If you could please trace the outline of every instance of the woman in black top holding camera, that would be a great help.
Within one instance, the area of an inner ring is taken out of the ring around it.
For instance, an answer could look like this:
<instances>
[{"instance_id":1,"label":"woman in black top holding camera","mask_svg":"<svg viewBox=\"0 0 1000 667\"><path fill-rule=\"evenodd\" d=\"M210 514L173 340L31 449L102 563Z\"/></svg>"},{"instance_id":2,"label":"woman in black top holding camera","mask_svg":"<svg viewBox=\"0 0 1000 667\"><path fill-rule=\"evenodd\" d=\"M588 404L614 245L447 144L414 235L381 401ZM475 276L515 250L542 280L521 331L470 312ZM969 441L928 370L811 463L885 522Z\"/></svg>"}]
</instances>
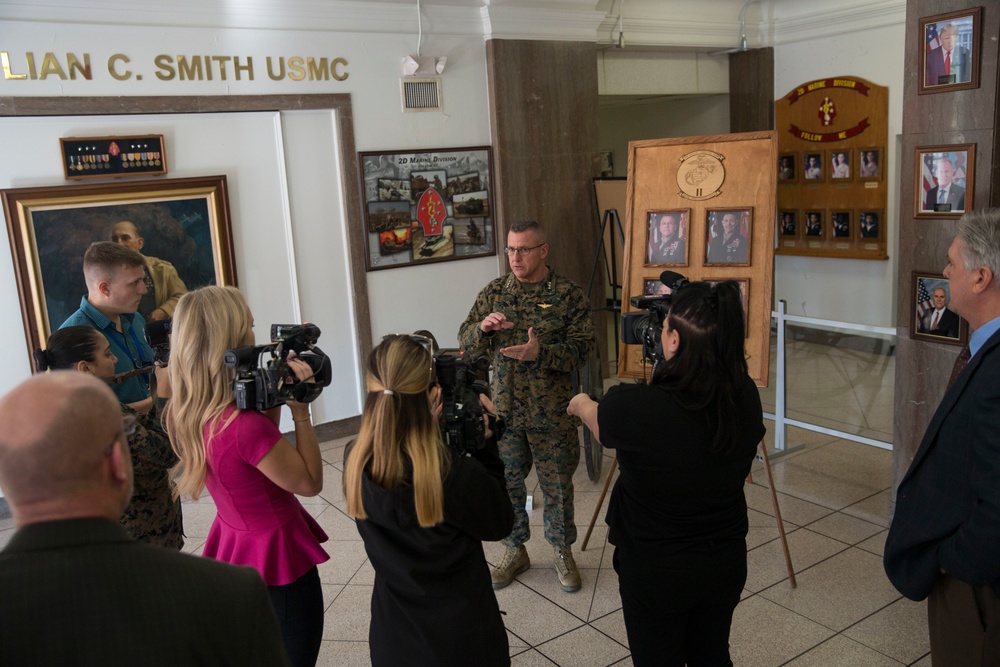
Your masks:
<instances>
[{"instance_id":1,"label":"woman in black top holding camera","mask_svg":"<svg viewBox=\"0 0 1000 667\"><path fill-rule=\"evenodd\" d=\"M744 320L738 284L729 280L720 284L692 283L675 292L662 334L664 360L658 364L649 385L620 385L611 389L599 405L583 393L573 398L567 411L580 417L605 447L616 450L621 473L612 494L607 516L628 637L634 665L731 665L728 642L731 620L746 579L747 509L743 486L764 431L759 393L748 372L744 354Z\"/></svg>"},{"instance_id":2,"label":"woman in black top holding camera","mask_svg":"<svg viewBox=\"0 0 1000 667\"><path fill-rule=\"evenodd\" d=\"M510 664L507 637L493 590L481 540L500 540L510 534L514 519L494 434L487 429L484 446L465 456L444 446L440 430L441 393L435 382L435 366L428 338L416 336L388 336L369 355L366 377L367 391L358 438L344 453L344 492L348 514L354 517L375 571L369 640L373 666L420 665L503 667ZM491 401L480 399L488 413L496 413Z\"/></svg>"}]
</instances>

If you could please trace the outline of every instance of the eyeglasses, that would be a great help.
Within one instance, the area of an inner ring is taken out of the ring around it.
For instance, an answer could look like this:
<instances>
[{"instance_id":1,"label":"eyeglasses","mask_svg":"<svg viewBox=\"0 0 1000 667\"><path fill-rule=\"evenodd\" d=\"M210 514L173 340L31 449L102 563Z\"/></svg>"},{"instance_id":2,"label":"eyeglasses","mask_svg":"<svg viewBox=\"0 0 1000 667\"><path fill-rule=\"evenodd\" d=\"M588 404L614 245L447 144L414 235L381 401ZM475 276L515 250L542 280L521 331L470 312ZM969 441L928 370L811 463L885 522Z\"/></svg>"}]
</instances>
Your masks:
<instances>
[{"instance_id":1,"label":"eyeglasses","mask_svg":"<svg viewBox=\"0 0 1000 667\"><path fill-rule=\"evenodd\" d=\"M119 438L123 435L127 438L132 436L135 432L137 428L137 415L127 415L122 418L122 428L115 435L112 441L107 447L104 452L104 456L106 457L111 455L114 444L119 441Z\"/></svg>"},{"instance_id":2,"label":"eyeglasses","mask_svg":"<svg viewBox=\"0 0 1000 667\"><path fill-rule=\"evenodd\" d=\"M547 244L545 242L532 247L512 247L506 246L504 249L508 255L517 255L526 256L530 255L532 251Z\"/></svg>"}]
</instances>

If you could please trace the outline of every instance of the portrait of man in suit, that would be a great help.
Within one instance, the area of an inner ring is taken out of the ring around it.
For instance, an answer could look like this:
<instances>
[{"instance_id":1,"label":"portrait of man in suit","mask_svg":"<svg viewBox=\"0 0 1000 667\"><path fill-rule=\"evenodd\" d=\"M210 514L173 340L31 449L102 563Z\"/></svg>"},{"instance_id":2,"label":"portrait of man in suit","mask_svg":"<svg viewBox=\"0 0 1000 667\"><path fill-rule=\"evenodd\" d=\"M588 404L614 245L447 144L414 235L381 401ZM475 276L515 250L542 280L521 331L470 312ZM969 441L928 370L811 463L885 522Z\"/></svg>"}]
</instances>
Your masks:
<instances>
[{"instance_id":1,"label":"portrait of man in suit","mask_svg":"<svg viewBox=\"0 0 1000 667\"><path fill-rule=\"evenodd\" d=\"M938 286L933 289L931 296L932 307L926 310L919 318L918 332L926 334L959 339L959 316L947 307L948 301L947 291L944 287Z\"/></svg>"},{"instance_id":2,"label":"portrait of man in suit","mask_svg":"<svg viewBox=\"0 0 1000 667\"><path fill-rule=\"evenodd\" d=\"M965 188L955 183L955 168L953 160L947 155L934 160L934 177L936 185L928 191L924 201L923 210L937 212L965 212Z\"/></svg>"},{"instance_id":3,"label":"portrait of man in suit","mask_svg":"<svg viewBox=\"0 0 1000 667\"><path fill-rule=\"evenodd\" d=\"M926 378L945 391L895 492L895 510L884 547L884 569L893 586L906 597L917 602L926 599L932 665L996 666L1000 647L1000 555L1000 431L1000 269L1000 207L968 212L960 218L943 273L948 282L950 306L972 329L967 349L958 355L950 380L940 375Z\"/></svg>"},{"instance_id":4,"label":"portrait of man in suit","mask_svg":"<svg viewBox=\"0 0 1000 667\"><path fill-rule=\"evenodd\" d=\"M938 24L928 24L926 30L937 30L940 45L928 52L926 56L925 77L925 87L959 83L965 83L971 81L971 60L969 50L963 46L957 45L959 29L955 23L948 23L942 26ZM930 36L929 43L933 42L934 37Z\"/></svg>"}]
</instances>

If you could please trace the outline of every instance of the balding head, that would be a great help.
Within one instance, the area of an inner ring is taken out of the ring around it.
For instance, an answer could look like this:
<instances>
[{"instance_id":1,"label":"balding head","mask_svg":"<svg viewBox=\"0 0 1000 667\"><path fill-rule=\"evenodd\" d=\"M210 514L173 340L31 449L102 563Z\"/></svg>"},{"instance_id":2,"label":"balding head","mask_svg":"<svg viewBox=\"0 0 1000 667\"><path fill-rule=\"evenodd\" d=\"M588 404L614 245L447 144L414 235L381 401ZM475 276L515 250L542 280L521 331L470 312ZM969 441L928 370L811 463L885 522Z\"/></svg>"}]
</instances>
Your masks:
<instances>
[{"instance_id":1,"label":"balding head","mask_svg":"<svg viewBox=\"0 0 1000 667\"><path fill-rule=\"evenodd\" d=\"M132 472L119 403L107 385L90 375L71 371L58 371L35 376L20 384L0 400L0 484L10 504L17 525L77 517L104 517L117 520L132 494Z\"/></svg>"}]
</instances>

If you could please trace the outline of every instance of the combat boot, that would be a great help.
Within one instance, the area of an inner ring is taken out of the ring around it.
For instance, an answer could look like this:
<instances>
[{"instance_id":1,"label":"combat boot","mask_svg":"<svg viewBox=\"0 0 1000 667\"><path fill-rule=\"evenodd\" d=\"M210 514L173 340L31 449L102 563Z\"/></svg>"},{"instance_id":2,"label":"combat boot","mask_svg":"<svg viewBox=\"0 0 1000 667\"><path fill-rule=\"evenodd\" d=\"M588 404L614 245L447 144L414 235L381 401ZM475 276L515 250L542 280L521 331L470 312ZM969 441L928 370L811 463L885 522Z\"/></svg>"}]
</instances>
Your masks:
<instances>
[{"instance_id":1,"label":"combat boot","mask_svg":"<svg viewBox=\"0 0 1000 667\"><path fill-rule=\"evenodd\" d=\"M581 589L581 579L580 574L571 551L571 547L567 546L563 547L555 547L555 569L557 573L561 588L566 592L575 592Z\"/></svg>"},{"instance_id":2,"label":"combat boot","mask_svg":"<svg viewBox=\"0 0 1000 667\"><path fill-rule=\"evenodd\" d=\"M507 546L503 557L499 565L491 571L492 587L496 590L504 588L511 583L516 575L520 574L526 571L530 568L530 560L524 545L514 547Z\"/></svg>"}]
</instances>

